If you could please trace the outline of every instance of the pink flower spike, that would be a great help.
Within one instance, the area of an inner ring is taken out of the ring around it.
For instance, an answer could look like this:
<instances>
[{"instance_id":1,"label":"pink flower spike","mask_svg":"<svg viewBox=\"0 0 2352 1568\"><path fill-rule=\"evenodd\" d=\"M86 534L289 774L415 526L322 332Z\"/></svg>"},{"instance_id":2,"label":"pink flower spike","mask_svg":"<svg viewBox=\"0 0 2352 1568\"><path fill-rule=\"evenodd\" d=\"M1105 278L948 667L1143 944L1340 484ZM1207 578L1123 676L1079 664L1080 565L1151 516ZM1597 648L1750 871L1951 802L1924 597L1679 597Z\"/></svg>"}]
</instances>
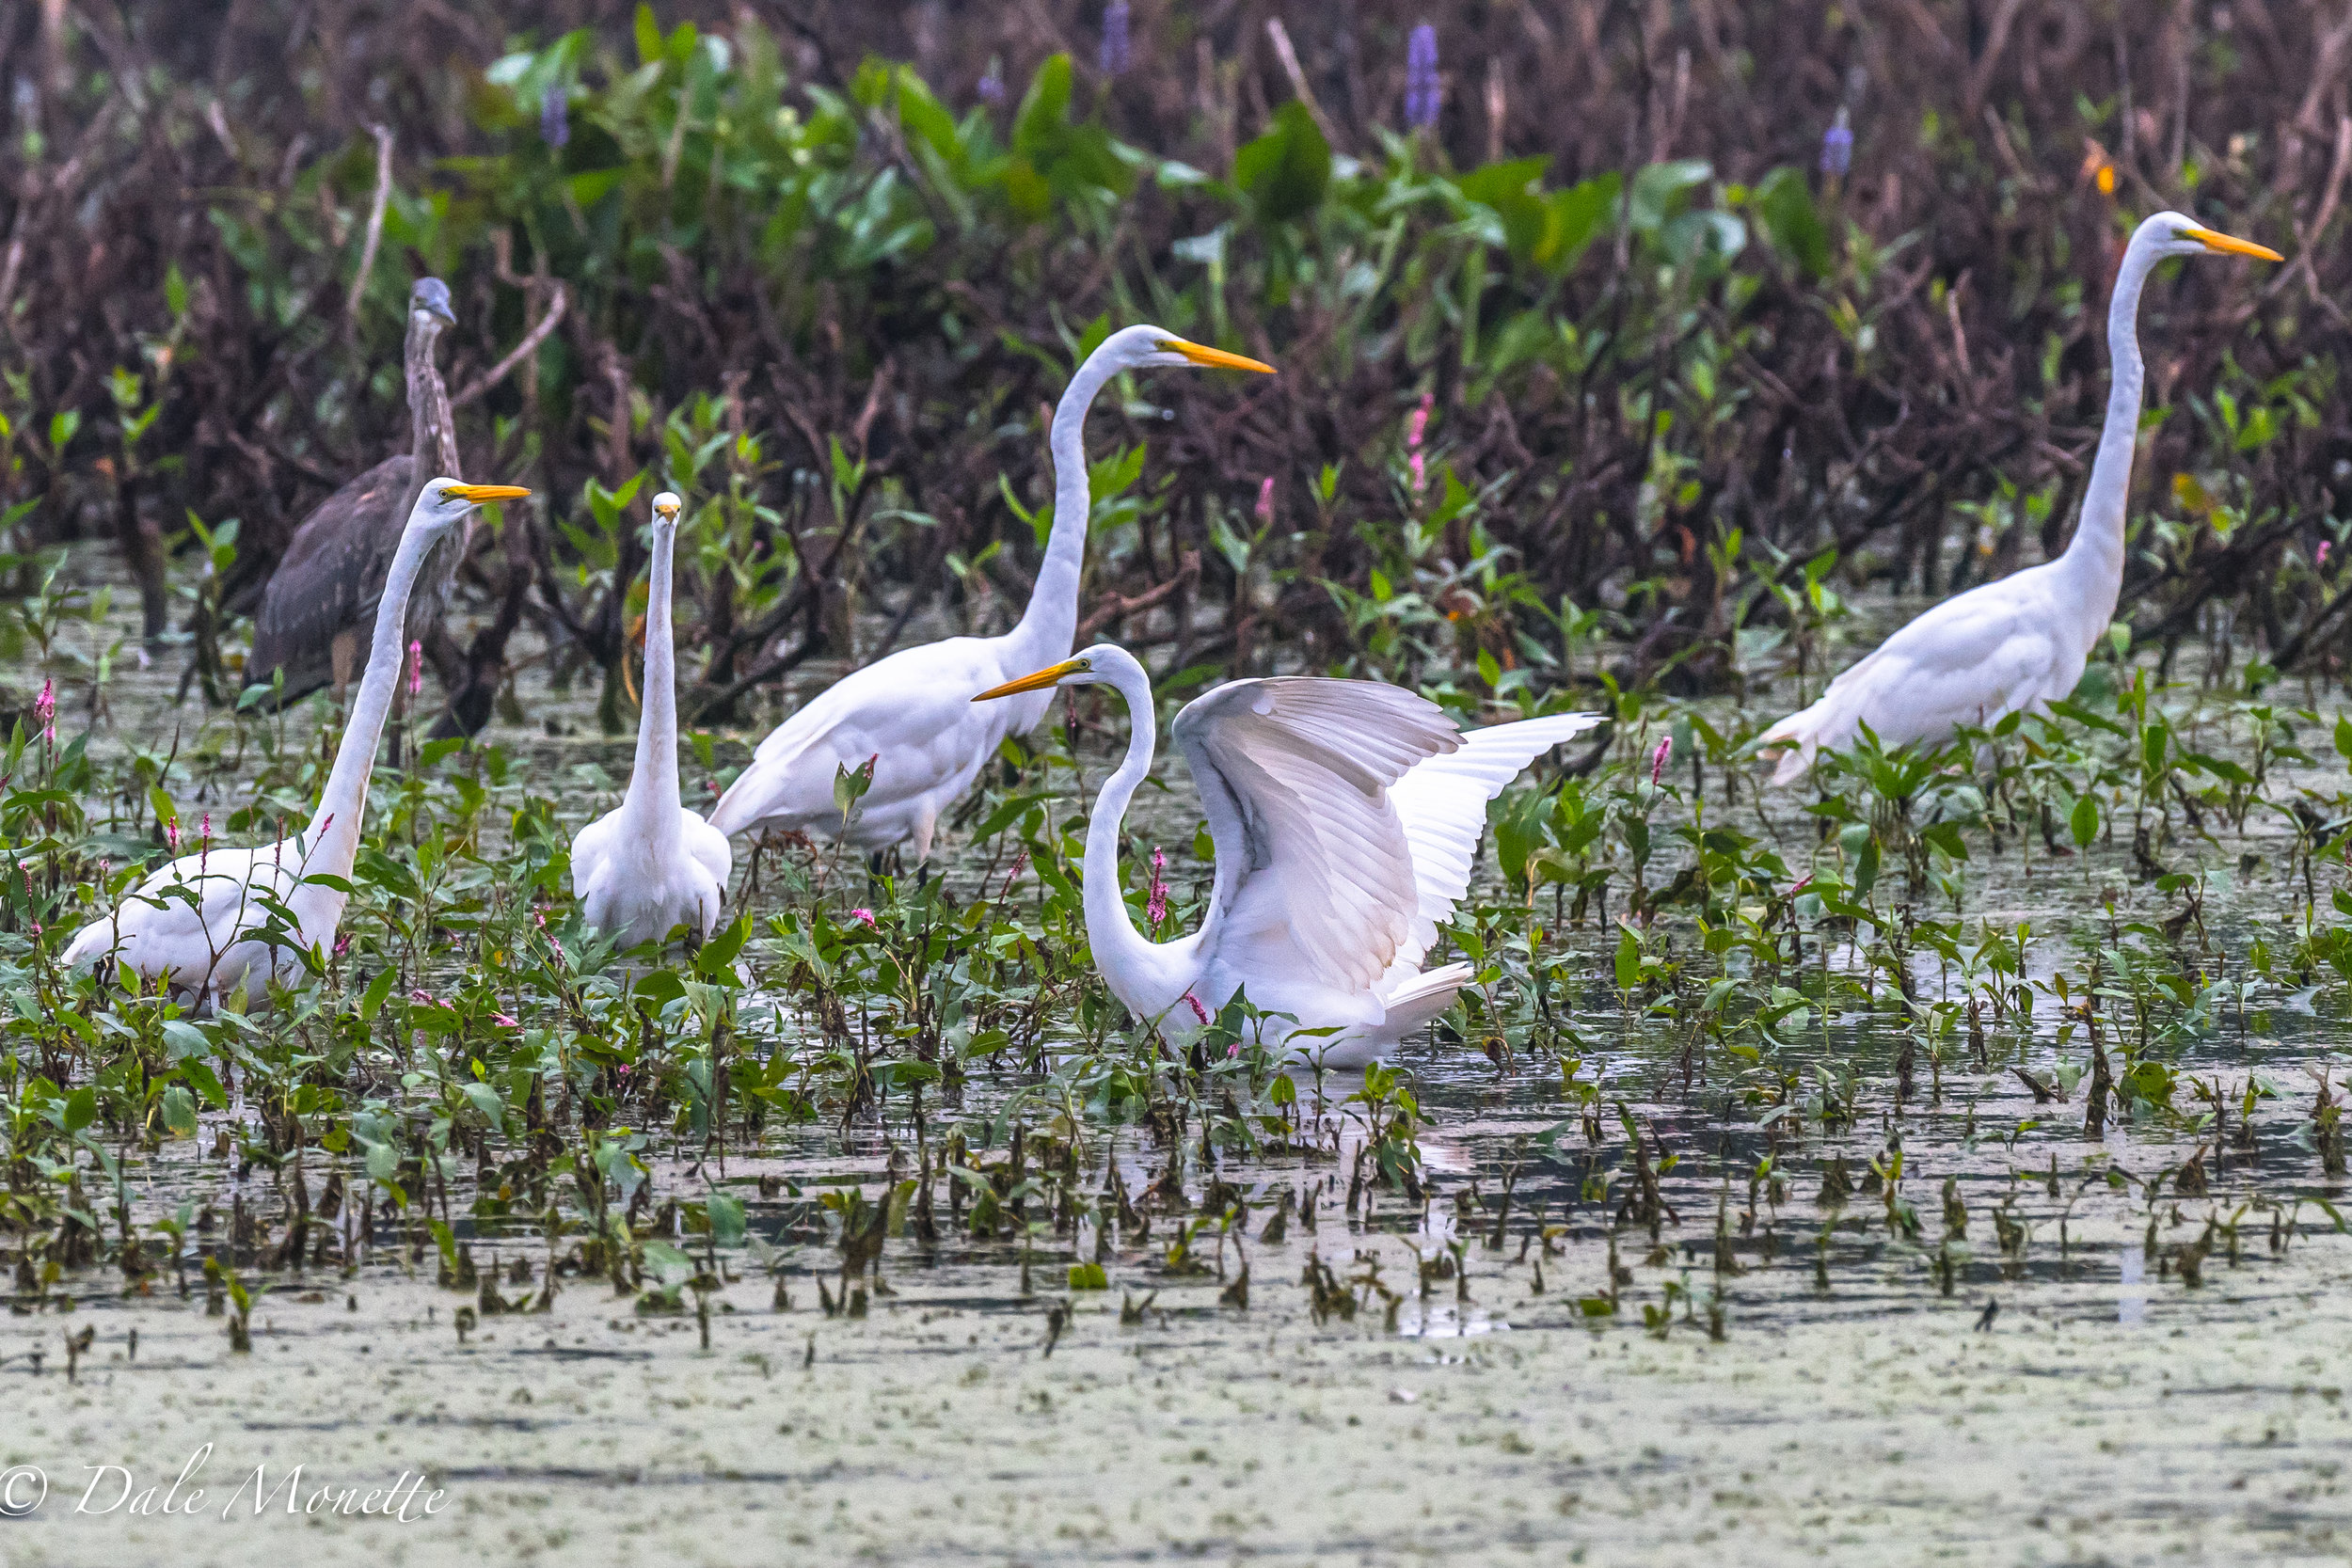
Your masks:
<instances>
[{"instance_id":1,"label":"pink flower spike","mask_svg":"<svg viewBox=\"0 0 2352 1568\"><path fill-rule=\"evenodd\" d=\"M1664 768L1671 755L1672 748L1672 736L1662 737L1653 755L1651 770L1651 782L1654 787L1660 784Z\"/></svg>"},{"instance_id":2,"label":"pink flower spike","mask_svg":"<svg viewBox=\"0 0 2352 1568\"><path fill-rule=\"evenodd\" d=\"M56 697L54 680L45 676L42 688L35 702L35 718L41 727L43 741L54 742L56 735L55 723Z\"/></svg>"},{"instance_id":3,"label":"pink flower spike","mask_svg":"<svg viewBox=\"0 0 2352 1568\"><path fill-rule=\"evenodd\" d=\"M2330 552L2330 542L2322 540L2316 547L2314 554L2314 565L2320 568L2325 568Z\"/></svg>"},{"instance_id":4,"label":"pink flower spike","mask_svg":"<svg viewBox=\"0 0 2352 1568\"><path fill-rule=\"evenodd\" d=\"M1188 1004L1201 1024L1205 1025L1210 1022L1210 1015L1200 1001L1189 990L1184 994L1184 1000Z\"/></svg>"},{"instance_id":5,"label":"pink flower spike","mask_svg":"<svg viewBox=\"0 0 2352 1568\"><path fill-rule=\"evenodd\" d=\"M165 832L167 847L176 853L179 847L182 836L180 828L176 822L166 824Z\"/></svg>"},{"instance_id":6,"label":"pink flower spike","mask_svg":"<svg viewBox=\"0 0 2352 1568\"><path fill-rule=\"evenodd\" d=\"M412 989L410 995L411 1002L418 1005L430 1006L438 1006L434 997L426 990L420 989Z\"/></svg>"},{"instance_id":7,"label":"pink flower spike","mask_svg":"<svg viewBox=\"0 0 2352 1568\"><path fill-rule=\"evenodd\" d=\"M348 952L353 939L349 933L342 933L338 936L332 950L334 956L340 958Z\"/></svg>"},{"instance_id":8,"label":"pink flower spike","mask_svg":"<svg viewBox=\"0 0 2352 1568\"><path fill-rule=\"evenodd\" d=\"M421 692L421 641L412 640L408 647L408 658L409 668L407 691L410 698L414 699Z\"/></svg>"},{"instance_id":9,"label":"pink flower spike","mask_svg":"<svg viewBox=\"0 0 2352 1568\"><path fill-rule=\"evenodd\" d=\"M1168 888L1162 876L1166 863L1164 852L1155 847L1152 858L1152 882L1150 892L1147 908L1148 919L1154 930L1167 920Z\"/></svg>"},{"instance_id":10,"label":"pink flower spike","mask_svg":"<svg viewBox=\"0 0 2352 1568\"><path fill-rule=\"evenodd\" d=\"M500 1026L509 1028L520 1028L518 1021L509 1015L502 1013L494 1014L494 1022Z\"/></svg>"},{"instance_id":11,"label":"pink flower spike","mask_svg":"<svg viewBox=\"0 0 2352 1568\"><path fill-rule=\"evenodd\" d=\"M1260 488L1255 509L1255 515L1260 523L1270 523L1273 517L1275 486L1274 477L1269 474L1263 479Z\"/></svg>"},{"instance_id":12,"label":"pink flower spike","mask_svg":"<svg viewBox=\"0 0 2352 1568\"><path fill-rule=\"evenodd\" d=\"M878 923L872 911L865 908L856 908L850 911L850 917L853 920L862 922L870 927L878 928Z\"/></svg>"}]
</instances>

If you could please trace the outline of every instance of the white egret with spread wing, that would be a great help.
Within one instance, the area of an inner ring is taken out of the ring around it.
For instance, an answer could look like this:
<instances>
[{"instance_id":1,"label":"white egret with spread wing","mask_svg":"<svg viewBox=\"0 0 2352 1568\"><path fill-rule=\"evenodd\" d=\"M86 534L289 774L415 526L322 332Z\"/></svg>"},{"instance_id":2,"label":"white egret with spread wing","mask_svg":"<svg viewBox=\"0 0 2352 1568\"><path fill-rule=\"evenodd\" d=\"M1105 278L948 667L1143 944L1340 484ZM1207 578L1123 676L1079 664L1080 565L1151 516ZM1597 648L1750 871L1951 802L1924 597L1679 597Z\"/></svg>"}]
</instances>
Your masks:
<instances>
[{"instance_id":1,"label":"white egret with spread wing","mask_svg":"<svg viewBox=\"0 0 2352 1568\"><path fill-rule=\"evenodd\" d=\"M2105 424L2073 541L2058 560L1986 583L1942 603L1901 628L1872 653L1838 675L1815 704L1776 722L1759 738L1761 746L1781 748L1774 784L1793 783L1810 768L1819 751L1850 745L1866 723L1884 746L1948 737L1961 723L1986 727L2016 710L2039 711L2073 691L2096 643L2108 630L2120 594L2124 555L2127 494L2141 406L2143 365L2135 325L2139 299L2149 273L2166 258L2220 253L2282 260L2277 251L2215 231L2169 211L2140 223L2121 261L2107 318L2113 376Z\"/></svg>"},{"instance_id":2,"label":"white egret with spread wing","mask_svg":"<svg viewBox=\"0 0 2352 1568\"><path fill-rule=\"evenodd\" d=\"M1100 643L1067 660L979 694L975 703L1064 686L1108 684L1125 699L1134 720L1125 759L1102 787L1088 827L1082 895L1093 960L1114 995L1174 1044L1185 1043L1239 991L1263 1013L1288 1015L1299 1029L1336 1031L1292 1040L1294 1053L1345 1067L1375 1059L1446 1010L1474 972L1467 963L1420 968L1454 905L1466 894L1488 802L1543 752L1600 722L1591 714L1554 715L1462 733L1441 708L1404 689L1376 682L1298 677L1247 679L1221 685L1184 706L1171 727L1198 787L1216 853L1213 889L1199 930L1160 942L1136 930L1121 891L1118 850L1126 809L1153 765L1156 720L1148 674L1130 654Z\"/></svg>"},{"instance_id":3,"label":"white egret with spread wing","mask_svg":"<svg viewBox=\"0 0 2352 1568\"><path fill-rule=\"evenodd\" d=\"M664 491L654 499L641 724L632 774L621 806L580 831L570 849L574 888L589 925L615 938L622 949L662 939L681 924L705 938L716 927L732 863L728 839L682 803L678 773L672 572L680 498Z\"/></svg>"},{"instance_id":4,"label":"white egret with spread wing","mask_svg":"<svg viewBox=\"0 0 2352 1568\"><path fill-rule=\"evenodd\" d=\"M1001 637L958 637L898 652L842 679L771 733L710 814L710 824L727 836L769 825L805 832L833 830L841 823L834 784L842 770L873 769L847 841L869 852L912 840L917 861L927 859L941 814L965 792L1008 735L1032 730L1051 706L1046 695L991 708L973 708L968 693L1068 655L1074 643L1090 492L1083 444L1084 418L1097 394L1116 373L1136 369L1203 366L1272 373L1272 366L1189 342L1155 327L1138 325L1113 334L1082 363L1057 406L1050 440L1056 484L1051 534L1030 601L1019 624Z\"/></svg>"},{"instance_id":5,"label":"white egret with spread wing","mask_svg":"<svg viewBox=\"0 0 2352 1568\"><path fill-rule=\"evenodd\" d=\"M294 947L319 952L331 944L345 904L375 754L403 669L408 600L430 553L485 502L523 498L531 492L518 486L472 484L442 477L427 483L415 502L383 585L365 672L317 807L305 829L280 841L245 848L206 847L174 860L142 881L113 913L80 929L63 954L68 968L110 960L119 972L217 1004L242 989L257 1000L269 978L294 984L306 971Z\"/></svg>"}]
</instances>

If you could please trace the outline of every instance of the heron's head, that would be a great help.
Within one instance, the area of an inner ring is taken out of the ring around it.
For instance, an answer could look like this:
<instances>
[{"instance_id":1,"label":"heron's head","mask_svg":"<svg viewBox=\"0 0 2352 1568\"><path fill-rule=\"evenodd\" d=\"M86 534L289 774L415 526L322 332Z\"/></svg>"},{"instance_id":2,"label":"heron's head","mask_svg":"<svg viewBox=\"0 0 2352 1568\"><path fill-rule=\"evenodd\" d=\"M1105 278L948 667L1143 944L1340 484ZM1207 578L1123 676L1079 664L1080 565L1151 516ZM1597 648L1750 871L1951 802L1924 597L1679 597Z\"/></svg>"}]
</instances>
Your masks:
<instances>
[{"instance_id":1,"label":"heron's head","mask_svg":"<svg viewBox=\"0 0 2352 1568\"><path fill-rule=\"evenodd\" d=\"M422 318L444 326L456 325L449 289L445 282L436 277L426 277L419 279L412 288L410 301L412 319Z\"/></svg>"},{"instance_id":2,"label":"heron's head","mask_svg":"<svg viewBox=\"0 0 2352 1568\"><path fill-rule=\"evenodd\" d=\"M1273 374L1276 368L1252 358L1190 342L1156 326L1142 325L1126 328L1109 337L1096 352L1113 370L1197 367L1221 368Z\"/></svg>"},{"instance_id":3,"label":"heron's head","mask_svg":"<svg viewBox=\"0 0 2352 1568\"><path fill-rule=\"evenodd\" d=\"M532 493L525 487L501 484L471 484L450 478L439 478L428 483L420 498L409 525L440 532L456 526L476 507L488 502L523 499Z\"/></svg>"},{"instance_id":4,"label":"heron's head","mask_svg":"<svg viewBox=\"0 0 2352 1568\"><path fill-rule=\"evenodd\" d=\"M662 491L653 499L654 526L656 530L675 530L682 506L682 499L674 492Z\"/></svg>"},{"instance_id":5,"label":"heron's head","mask_svg":"<svg viewBox=\"0 0 2352 1568\"><path fill-rule=\"evenodd\" d=\"M1052 688L1111 684L1115 669L1121 664L1133 664L1133 658L1125 651L1107 644L1098 644L1082 650L1072 657L977 694L971 701L977 703Z\"/></svg>"},{"instance_id":6,"label":"heron's head","mask_svg":"<svg viewBox=\"0 0 2352 1568\"><path fill-rule=\"evenodd\" d=\"M2269 247L2213 230L2182 214L2165 211L2146 219L2134 238L2148 240L2158 256L2197 256L2217 254L2242 255L2272 261L2282 261L2282 255Z\"/></svg>"}]
</instances>

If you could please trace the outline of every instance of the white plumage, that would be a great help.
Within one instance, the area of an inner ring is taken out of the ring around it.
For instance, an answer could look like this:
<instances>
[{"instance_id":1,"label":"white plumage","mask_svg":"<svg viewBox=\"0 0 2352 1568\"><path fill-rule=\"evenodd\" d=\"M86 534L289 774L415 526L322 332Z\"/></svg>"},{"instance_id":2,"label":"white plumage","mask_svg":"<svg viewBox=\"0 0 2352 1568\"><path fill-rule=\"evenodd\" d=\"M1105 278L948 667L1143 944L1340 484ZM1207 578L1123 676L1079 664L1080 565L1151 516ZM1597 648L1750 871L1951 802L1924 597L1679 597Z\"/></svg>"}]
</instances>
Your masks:
<instances>
[{"instance_id":1,"label":"white plumage","mask_svg":"<svg viewBox=\"0 0 2352 1568\"><path fill-rule=\"evenodd\" d=\"M1819 751L1851 745L1865 723L1885 746L1948 737L1959 725L1987 726L2018 710L2039 711L2071 693L2117 608L2123 562L2127 494L2141 403L2143 368L2136 326L2138 301L2150 271L2166 257L2230 253L2281 260L2275 251L2202 228L2176 213L2159 213L2138 226L2120 265L2107 320L2113 379L2105 424L2074 537L2060 559L1973 589L1925 612L1834 680L1817 703L1772 725L1759 743L1781 748L1773 783L1790 784L1809 770Z\"/></svg>"},{"instance_id":2,"label":"white plumage","mask_svg":"<svg viewBox=\"0 0 2352 1568\"><path fill-rule=\"evenodd\" d=\"M427 483L410 512L376 610L369 662L313 818L302 831L281 841L252 847L207 847L175 859L143 880L117 911L78 931L62 957L69 969L111 960L117 971L216 1005L244 989L250 1002L260 1002L267 980L296 984L308 971L298 949L317 957L332 942L348 895L341 888L354 868L373 758L403 668L406 605L429 550L484 501L523 498L530 492L515 485L472 485L443 477Z\"/></svg>"},{"instance_id":3,"label":"white plumage","mask_svg":"<svg viewBox=\"0 0 2352 1568\"><path fill-rule=\"evenodd\" d=\"M1047 695L976 709L969 693L1068 655L1073 643L1090 495L1083 445L1084 417L1103 386L1122 371L1153 367L1212 366L1272 373L1263 363L1184 341L1156 327L1139 325L1112 335L1082 363L1057 407L1050 440L1056 484L1052 531L1029 606L1014 630L994 638L955 638L898 652L840 680L769 735L711 813L710 825L727 836L768 826L808 832L837 832L841 818L834 793L838 773L874 768L847 842L864 851L879 850L912 840L917 861L928 859L939 818L967 789L1008 736L1032 730L1051 705Z\"/></svg>"},{"instance_id":4,"label":"white plumage","mask_svg":"<svg viewBox=\"0 0 2352 1568\"><path fill-rule=\"evenodd\" d=\"M1239 991L1263 1013L1287 1015L1305 1035L1285 1034L1294 1054L1344 1067L1374 1060L1450 1006L1471 972L1468 964L1420 970L1444 919L1467 891L1488 802L1541 752L1599 722L1592 714L1553 716L1462 733L1440 708L1402 689L1374 682L1284 677L1234 681L1206 693L1181 711L1170 731L1191 768L1216 847L1215 879L1202 926L1189 936L1156 943L1136 930L1121 895L1117 848L1126 808L1152 766L1155 721L1148 675L1125 651L1106 643L981 696L986 698L1066 685L1110 684L1126 699L1135 721L1125 760L1103 786L1089 825L1083 893L1093 959L1114 995L1173 1044L1184 1045Z\"/></svg>"},{"instance_id":5,"label":"white plumage","mask_svg":"<svg viewBox=\"0 0 2352 1568\"><path fill-rule=\"evenodd\" d=\"M678 777L673 611L673 563L679 498L665 491L655 498L646 620L644 705L631 780L621 806L580 831L571 848L574 891L588 924L614 939L621 949L661 939L681 925L707 938L714 929L723 907L732 863L727 837L682 804Z\"/></svg>"}]
</instances>

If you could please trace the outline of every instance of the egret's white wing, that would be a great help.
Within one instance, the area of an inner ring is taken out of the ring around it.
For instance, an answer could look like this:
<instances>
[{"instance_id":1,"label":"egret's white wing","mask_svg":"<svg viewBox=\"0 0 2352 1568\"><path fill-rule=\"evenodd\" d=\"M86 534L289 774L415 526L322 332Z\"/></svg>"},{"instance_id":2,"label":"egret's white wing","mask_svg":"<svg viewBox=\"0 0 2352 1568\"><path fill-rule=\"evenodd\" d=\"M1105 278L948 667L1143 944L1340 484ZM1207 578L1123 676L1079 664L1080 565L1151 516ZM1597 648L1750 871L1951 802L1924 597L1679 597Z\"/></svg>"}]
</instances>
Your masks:
<instances>
[{"instance_id":1,"label":"egret's white wing","mask_svg":"<svg viewBox=\"0 0 2352 1568\"><path fill-rule=\"evenodd\" d=\"M1418 763L1389 787L1389 798L1409 844L1418 902L1415 915L1391 968L1416 970L1436 940L1437 929L1467 892L1479 840L1486 825L1486 806L1540 753L1600 723L1597 714L1549 716L1462 733L1459 749Z\"/></svg>"},{"instance_id":2,"label":"egret's white wing","mask_svg":"<svg viewBox=\"0 0 2352 1568\"><path fill-rule=\"evenodd\" d=\"M1245 898L1251 904L1251 930L1276 939L1323 984L1361 990L1376 983L1408 936L1418 901L1410 848L1388 797L1388 786L1413 766L1460 745L1454 726L1441 709L1407 690L1375 682L1278 677L1231 682L1194 701L1178 715L1171 733L1188 759L1216 847L1216 879L1200 940L1202 952L1216 950L1220 927Z\"/></svg>"}]
</instances>

